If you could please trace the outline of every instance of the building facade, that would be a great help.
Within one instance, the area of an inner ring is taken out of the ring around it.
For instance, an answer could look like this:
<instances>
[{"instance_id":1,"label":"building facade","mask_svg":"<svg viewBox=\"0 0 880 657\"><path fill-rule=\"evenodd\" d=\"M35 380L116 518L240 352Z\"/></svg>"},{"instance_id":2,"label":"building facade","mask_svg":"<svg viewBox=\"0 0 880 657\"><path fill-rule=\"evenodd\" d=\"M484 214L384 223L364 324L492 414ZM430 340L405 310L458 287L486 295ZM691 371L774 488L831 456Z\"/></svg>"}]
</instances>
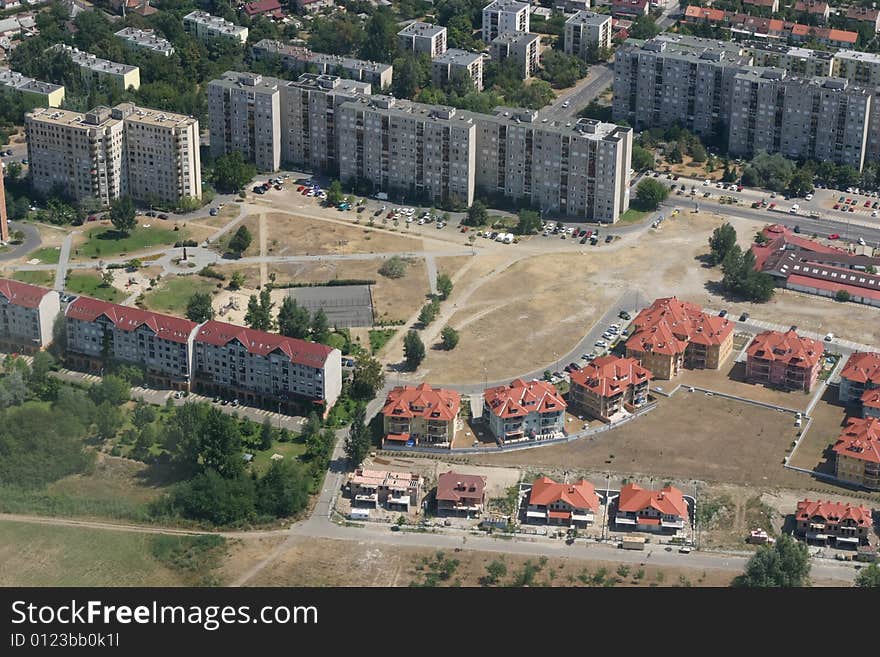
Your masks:
<instances>
[{"instance_id":1,"label":"building facade","mask_svg":"<svg viewBox=\"0 0 880 657\"><path fill-rule=\"evenodd\" d=\"M277 57L283 66L293 71L332 75L369 83L375 90L381 90L391 85L393 77L393 66L388 64L312 52L307 48L286 44L268 39L263 39L252 46L253 57L257 60Z\"/></svg>"},{"instance_id":2,"label":"building facade","mask_svg":"<svg viewBox=\"0 0 880 657\"><path fill-rule=\"evenodd\" d=\"M824 348L821 342L810 338L798 336L794 329L787 332L765 331L755 336L747 351L746 377L749 381L787 389L811 391L818 378L824 352Z\"/></svg>"},{"instance_id":3,"label":"building facade","mask_svg":"<svg viewBox=\"0 0 880 657\"><path fill-rule=\"evenodd\" d=\"M450 471L438 475L436 495L438 515L455 515L478 516L482 514L485 508L487 479L484 475L463 474Z\"/></svg>"},{"instance_id":4,"label":"building facade","mask_svg":"<svg viewBox=\"0 0 880 657\"><path fill-rule=\"evenodd\" d=\"M24 95L36 99L47 107L54 108L60 107L65 97L65 88L61 85L38 81L8 69L0 68L0 89Z\"/></svg>"},{"instance_id":5,"label":"building facade","mask_svg":"<svg viewBox=\"0 0 880 657\"><path fill-rule=\"evenodd\" d=\"M326 346L211 320L199 326L193 342L193 376L196 387L210 394L230 394L246 402L288 412L313 410L325 416L342 392L341 351Z\"/></svg>"},{"instance_id":6,"label":"building facade","mask_svg":"<svg viewBox=\"0 0 880 657\"><path fill-rule=\"evenodd\" d=\"M648 369L656 379L671 379L684 368L697 369L719 369L732 351L734 326L729 320L704 313L701 308L693 304L670 297L655 300L653 304L639 313L632 323L632 333L626 343L626 356L638 359L643 367Z\"/></svg>"},{"instance_id":7,"label":"building facade","mask_svg":"<svg viewBox=\"0 0 880 657\"><path fill-rule=\"evenodd\" d=\"M559 525L583 528L593 524L599 508L599 499L592 484L584 479L571 483L559 483L545 476L537 479L532 484L526 509L526 520L531 523Z\"/></svg>"},{"instance_id":8,"label":"building facade","mask_svg":"<svg viewBox=\"0 0 880 657\"><path fill-rule=\"evenodd\" d=\"M865 418L849 418L845 427L832 448L835 455L835 475L842 480L872 490L880 490L880 417L867 417Z\"/></svg>"},{"instance_id":9,"label":"building facade","mask_svg":"<svg viewBox=\"0 0 880 657\"><path fill-rule=\"evenodd\" d=\"M167 57L174 53L174 49L169 41L161 37L156 36L153 30L142 30L132 27L127 27L115 33L115 35L124 41L128 47L138 50L146 50Z\"/></svg>"},{"instance_id":10,"label":"building facade","mask_svg":"<svg viewBox=\"0 0 880 657\"><path fill-rule=\"evenodd\" d=\"M80 69L84 79L106 81L124 90L131 89L137 90L140 86L139 67L118 63L98 58L90 53L81 51L74 47L64 44L57 44L47 50L66 53L70 58Z\"/></svg>"},{"instance_id":11,"label":"building facade","mask_svg":"<svg viewBox=\"0 0 880 657\"><path fill-rule=\"evenodd\" d=\"M516 379L511 384L488 389L484 391L483 417L487 418L489 428L499 444L531 440L559 437L564 431L566 402L551 384L545 381Z\"/></svg>"},{"instance_id":12,"label":"building facade","mask_svg":"<svg viewBox=\"0 0 880 657\"><path fill-rule=\"evenodd\" d=\"M832 543L837 547L855 548L861 544L867 543L869 536L873 529L872 513L867 507L828 501L813 501L805 499L798 502L795 514L796 534L810 541L818 541L826 544Z\"/></svg>"},{"instance_id":13,"label":"building facade","mask_svg":"<svg viewBox=\"0 0 880 657\"><path fill-rule=\"evenodd\" d=\"M398 32L398 45L402 51L427 54L431 59L445 53L447 49L447 27L417 21L408 25Z\"/></svg>"},{"instance_id":14,"label":"building facade","mask_svg":"<svg viewBox=\"0 0 880 657\"><path fill-rule=\"evenodd\" d=\"M363 505L374 508L384 507L388 509L406 512L418 509L422 500L424 481L423 477L415 473L405 473L373 470L358 468L350 475L348 483L352 505Z\"/></svg>"},{"instance_id":15,"label":"building facade","mask_svg":"<svg viewBox=\"0 0 880 657\"><path fill-rule=\"evenodd\" d=\"M683 531L688 525L690 516L688 506L680 490L669 485L659 490L644 489L637 484L627 484L621 488L617 502L617 509L615 517L615 524L618 529L631 529L658 533Z\"/></svg>"},{"instance_id":16,"label":"building facade","mask_svg":"<svg viewBox=\"0 0 880 657\"><path fill-rule=\"evenodd\" d=\"M462 423L459 416L461 396L457 391L432 388L429 384L423 383L417 386L397 386L389 392L381 413L383 417L383 445L387 444L402 446L413 445L446 447L451 449L456 431L460 428Z\"/></svg>"},{"instance_id":17,"label":"building facade","mask_svg":"<svg viewBox=\"0 0 880 657\"><path fill-rule=\"evenodd\" d=\"M506 59L512 59L517 62L522 79L528 79L537 73L540 65L540 35L529 33L508 33L497 37L489 44L492 61L502 61Z\"/></svg>"},{"instance_id":18,"label":"building facade","mask_svg":"<svg viewBox=\"0 0 880 657\"><path fill-rule=\"evenodd\" d=\"M10 240L10 234L7 215L4 178L4 165L0 162L0 242L7 244Z\"/></svg>"},{"instance_id":19,"label":"building facade","mask_svg":"<svg viewBox=\"0 0 880 657\"><path fill-rule=\"evenodd\" d=\"M196 324L188 320L80 296L68 305L65 315L66 325L67 361L77 367L93 371L102 370L112 360L143 367L148 381L162 387L188 391L191 380L192 366L191 356Z\"/></svg>"},{"instance_id":20,"label":"building facade","mask_svg":"<svg viewBox=\"0 0 880 657\"><path fill-rule=\"evenodd\" d=\"M529 32L529 4L512 0L495 0L483 9L482 18L482 40L488 44L499 35L511 32Z\"/></svg>"},{"instance_id":21,"label":"building facade","mask_svg":"<svg viewBox=\"0 0 880 657\"><path fill-rule=\"evenodd\" d=\"M214 39L225 39L235 41L242 44L246 43L248 35L248 28L237 25L218 16L212 15L206 12L197 10L189 13L183 17L183 24L185 30L203 40Z\"/></svg>"},{"instance_id":22,"label":"building facade","mask_svg":"<svg viewBox=\"0 0 880 657\"><path fill-rule=\"evenodd\" d=\"M0 279L0 350L12 353L34 353L44 349L53 341L53 330L55 322L60 313L60 298L57 291L31 285L8 279ZM2 193L0 193L0 202L2 202Z\"/></svg>"},{"instance_id":23,"label":"building facade","mask_svg":"<svg viewBox=\"0 0 880 657\"><path fill-rule=\"evenodd\" d=\"M252 73L226 72L223 77L210 82L207 89L210 133L210 147L212 158L233 152L240 152L246 160L254 162L258 169L265 171L276 171L281 165L283 135L282 131L281 88L285 83L274 78Z\"/></svg>"},{"instance_id":24,"label":"building facade","mask_svg":"<svg viewBox=\"0 0 880 657\"><path fill-rule=\"evenodd\" d=\"M596 54L601 50L611 51L612 43L612 21L611 16L587 11L579 11L566 20L564 28L564 52L587 61L592 51Z\"/></svg>"},{"instance_id":25,"label":"building facade","mask_svg":"<svg viewBox=\"0 0 880 657\"><path fill-rule=\"evenodd\" d=\"M470 79L476 91L483 91L483 54L453 48L432 59L432 83L436 86L443 86L449 83L458 75Z\"/></svg>"},{"instance_id":26,"label":"building facade","mask_svg":"<svg viewBox=\"0 0 880 657\"><path fill-rule=\"evenodd\" d=\"M808 78L813 77L839 77L836 68L836 53L764 41L747 41L742 43L744 50L752 59L752 66L759 67L770 67L783 69L788 73L795 76Z\"/></svg>"},{"instance_id":27,"label":"building facade","mask_svg":"<svg viewBox=\"0 0 880 657\"><path fill-rule=\"evenodd\" d=\"M571 372L570 377L571 385L568 398L569 405L598 419L607 420L628 408L632 410L642 407L647 403L651 372L644 367L634 358L621 358L614 356L604 356L593 360L581 369Z\"/></svg>"},{"instance_id":28,"label":"building facade","mask_svg":"<svg viewBox=\"0 0 880 657\"><path fill-rule=\"evenodd\" d=\"M450 107L431 106L403 101L386 96L370 96L338 106L336 125L339 130L339 163L340 179L350 185L363 181L372 184L374 190L401 193L433 200L454 199L459 204L472 205L474 196L474 182L476 129L471 117Z\"/></svg>"}]
</instances>

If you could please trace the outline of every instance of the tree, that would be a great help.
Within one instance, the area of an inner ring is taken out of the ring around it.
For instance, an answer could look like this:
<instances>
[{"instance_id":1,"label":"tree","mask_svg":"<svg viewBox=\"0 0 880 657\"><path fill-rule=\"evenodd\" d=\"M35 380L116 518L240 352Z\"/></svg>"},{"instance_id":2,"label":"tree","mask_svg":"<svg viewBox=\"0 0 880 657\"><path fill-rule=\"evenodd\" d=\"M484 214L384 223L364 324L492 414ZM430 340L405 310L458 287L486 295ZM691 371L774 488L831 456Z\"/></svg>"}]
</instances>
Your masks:
<instances>
[{"instance_id":1,"label":"tree","mask_svg":"<svg viewBox=\"0 0 880 657\"><path fill-rule=\"evenodd\" d=\"M356 356L355 364L350 391L350 395L355 399L364 400L372 399L376 393L384 384L385 377L381 361L371 356L366 351L362 351Z\"/></svg>"},{"instance_id":2,"label":"tree","mask_svg":"<svg viewBox=\"0 0 880 657\"><path fill-rule=\"evenodd\" d=\"M126 235L132 231L137 225L135 208L132 199L128 196L122 196L111 204L110 213L110 220L115 229L121 233Z\"/></svg>"},{"instance_id":3,"label":"tree","mask_svg":"<svg viewBox=\"0 0 880 657\"><path fill-rule=\"evenodd\" d=\"M242 225L238 229L229 242L228 247L230 251L239 257L250 245L252 241L252 235L246 226Z\"/></svg>"},{"instance_id":4,"label":"tree","mask_svg":"<svg viewBox=\"0 0 880 657\"><path fill-rule=\"evenodd\" d=\"M425 348L424 344L416 331L410 330L407 334L404 340L404 354L407 366L412 370L416 370L425 357Z\"/></svg>"},{"instance_id":5,"label":"tree","mask_svg":"<svg viewBox=\"0 0 880 657\"><path fill-rule=\"evenodd\" d=\"M233 151L216 159L213 168L213 184L220 193L235 193L244 188L257 174L257 168L251 163L246 161L240 151Z\"/></svg>"},{"instance_id":6,"label":"tree","mask_svg":"<svg viewBox=\"0 0 880 657\"><path fill-rule=\"evenodd\" d=\"M437 289L441 299L445 300L451 295L454 285L449 275L444 272L440 272L437 277Z\"/></svg>"},{"instance_id":7,"label":"tree","mask_svg":"<svg viewBox=\"0 0 880 657\"><path fill-rule=\"evenodd\" d=\"M515 229L516 234L521 235L529 235L534 234L540 231L542 227L540 216L537 212L525 209L521 209L518 214L518 222Z\"/></svg>"},{"instance_id":8,"label":"tree","mask_svg":"<svg viewBox=\"0 0 880 657\"><path fill-rule=\"evenodd\" d=\"M642 39L647 40L656 36L660 33L661 29L656 23L653 17L649 15L641 15L634 21L632 26L629 31L630 37L637 39Z\"/></svg>"},{"instance_id":9,"label":"tree","mask_svg":"<svg viewBox=\"0 0 880 657\"><path fill-rule=\"evenodd\" d=\"M131 454L132 458L143 461L149 456L150 450L157 440L158 433L155 427L151 424L147 424L141 428L132 450Z\"/></svg>"},{"instance_id":10,"label":"tree","mask_svg":"<svg viewBox=\"0 0 880 657\"><path fill-rule=\"evenodd\" d=\"M278 328L280 333L285 336L300 339L308 339L311 319L308 311L305 307L299 306L295 299L287 295L283 301L277 317Z\"/></svg>"},{"instance_id":11,"label":"tree","mask_svg":"<svg viewBox=\"0 0 880 657\"><path fill-rule=\"evenodd\" d=\"M256 509L261 513L277 517L285 517L293 515L304 509L307 505L309 481L302 465L298 462L277 460L272 462L265 475L256 484Z\"/></svg>"},{"instance_id":12,"label":"tree","mask_svg":"<svg viewBox=\"0 0 880 657\"><path fill-rule=\"evenodd\" d=\"M101 287L108 287L112 286L114 278L112 271L108 270L101 272Z\"/></svg>"},{"instance_id":13,"label":"tree","mask_svg":"<svg viewBox=\"0 0 880 657\"><path fill-rule=\"evenodd\" d=\"M237 271L232 274L228 287L229 287L229 290L234 291L241 289L244 285L246 279L243 273Z\"/></svg>"},{"instance_id":14,"label":"tree","mask_svg":"<svg viewBox=\"0 0 880 657\"><path fill-rule=\"evenodd\" d=\"M399 256L393 256L385 260L379 270L378 270L380 274L388 278L395 279L401 278L406 275L407 261Z\"/></svg>"},{"instance_id":15,"label":"tree","mask_svg":"<svg viewBox=\"0 0 880 657\"><path fill-rule=\"evenodd\" d=\"M835 296L835 300L839 302L849 302L851 298L851 294L845 289L841 289L836 292Z\"/></svg>"},{"instance_id":16,"label":"tree","mask_svg":"<svg viewBox=\"0 0 880 657\"><path fill-rule=\"evenodd\" d=\"M238 421L216 408L210 408L201 427L201 434L199 438L199 456L202 470L213 470L225 478L234 478L241 474L244 468L243 454L241 436Z\"/></svg>"},{"instance_id":17,"label":"tree","mask_svg":"<svg viewBox=\"0 0 880 657\"><path fill-rule=\"evenodd\" d=\"M314 341L325 345L331 333L328 319L324 310L319 308L314 314L311 319L311 336Z\"/></svg>"},{"instance_id":18,"label":"tree","mask_svg":"<svg viewBox=\"0 0 880 657\"><path fill-rule=\"evenodd\" d=\"M360 57L367 61L392 62L397 52L397 33L400 29L393 15L389 9L382 7L373 13L364 26L365 38L360 50Z\"/></svg>"},{"instance_id":19,"label":"tree","mask_svg":"<svg viewBox=\"0 0 880 657\"><path fill-rule=\"evenodd\" d=\"M769 154L765 151L759 151L753 158L743 174L743 185L747 184L746 179L754 186L759 185L777 192L783 192L788 188L795 170L794 163L778 153Z\"/></svg>"},{"instance_id":20,"label":"tree","mask_svg":"<svg viewBox=\"0 0 880 657\"><path fill-rule=\"evenodd\" d=\"M112 404L108 401L104 401L97 407L94 420L97 434L101 439L107 440L115 436L117 432L122 426L124 419L120 407Z\"/></svg>"},{"instance_id":21,"label":"tree","mask_svg":"<svg viewBox=\"0 0 880 657\"><path fill-rule=\"evenodd\" d=\"M697 142L690 147L689 151L692 158L693 162L701 163L707 161L707 153L705 147L701 143Z\"/></svg>"},{"instance_id":22,"label":"tree","mask_svg":"<svg viewBox=\"0 0 880 657\"><path fill-rule=\"evenodd\" d=\"M333 180L326 191L326 201L329 206L338 206L342 201L344 196L342 186L339 180Z\"/></svg>"},{"instance_id":23,"label":"tree","mask_svg":"<svg viewBox=\"0 0 880 657\"><path fill-rule=\"evenodd\" d=\"M667 198L669 191L667 187L658 181L652 178L645 178L638 184L636 192L636 200L637 204L641 210L650 211L656 210L659 206L661 202Z\"/></svg>"},{"instance_id":24,"label":"tree","mask_svg":"<svg viewBox=\"0 0 880 657\"><path fill-rule=\"evenodd\" d=\"M667 161L671 163L683 163L683 154L681 149L678 143L674 143L671 147L666 156Z\"/></svg>"},{"instance_id":25,"label":"tree","mask_svg":"<svg viewBox=\"0 0 880 657\"><path fill-rule=\"evenodd\" d=\"M462 223L468 226L474 227L486 225L488 222L488 214L486 206L480 200L475 200L468 210L467 215L462 221Z\"/></svg>"},{"instance_id":26,"label":"tree","mask_svg":"<svg viewBox=\"0 0 880 657\"><path fill-rule=\"evenodd\" d=\"M265 288L259 292L259 297L256 295L250 295L246 314L244 320L247 325L256 330L271 331L274 324L271 311L275 303L271 301L270 290Z\"/></svg>"},{"instance_id":27,"label":"tree","mask_svg":"<svg viewBox=\"0 0 880 657\"><path fill-rule=\"evenodd\" d=\"M106 401L115 406L120 406L130 399L130 386L125 380L118 376L109 374L104 376L100 382L93 385L90 391L90 396L95 404L100 404Z\"/></svg>"},{"instance_id":28,"label":"tree","mask_svg":"<svg viewBox=\"0 0 880 657\"><path fill-rule=\"evenodd\" d=\"M344 445L345 452L351 464L356 466L360 464L366 456L369 451L371 445L371 441L369 432L365 422L365 408L363 404L358 404L353 413L349 432Z\"/></svg>"},{"instance_id":29,"label":"tree","mask_svg":"<svg viewBox=\"0 0 880 657\"><path fill-rule=\"evenodd\" d=\"M730 250L736 243L737 236L734 227L728 223L724 223L723 225L715 229L709 240L710 250L710 258L711 264L716 265L722 263Z\"/></svg>"},{"instance_id":30,"label":"tree","mask_svg":"<svg viewBox=\"0 0 880 657\"><path fill-rule=\"evenodd\" d=\"M794 171L789 184L788 189L789 194L796 197L804 197L805 195L814 191L813 181L814 177L813 171L804 167L800 167Z\"/></svg>"},{"instance_id":31,"label":"tree","mask_svg":"<svg viewBox=\"0 0 880 657\"><path fill-rule=\"evenodd\" d=\"M451 350L455 348L459 341L459 335L457 331L449 326L447 326L442 329L441 334L442 345L445 350Z\"/></svg>"},{"instance_id":32,"label":"tree","mask_svg":"<svg viewBox=\"0 0 880 657\"><path fill-rule=\"evenodd\" d=\"M636 171L641 171L651 169L654 165L654 154L649 150L637 144L634 144L632 149L631 158L631 166Z\"/></svg>"},{"instance_id":33,"label":"tree","mask_svg":"<svg viewBox=\"0 0 880 657\"><path fill-rule=\"evenodd\" d=\"M186 317L192 322L201 323L213 319L215 314L212 304L211 295L206 292L197 292L191 296L188 302L186 310Z\"/></svg>"},{"instance_id":34,"label":"tree","mask_svg":"<svg viewBox=\"0 0 880 657\"><path fill-rule=\"evenodd\" d=\"M766 545L760 547L758 551L748 562L745 573L734 580L734 586L743 587L798 587L807 585L810 571L809 556L808 550L804 544L787 535L783 535L772 546Z\"/></svg>"},{"instance_id":35,"label":"tree","mask_svg":"<svg viewBox=\"0 0 880 657\"><path fill-rule=\"evenodd\" d=\"M157 416L155 408L150 404L145 403L141 400L136 403L132 416L133 424L137 427L143 427L155 421Z\"/></svg>"},{"instance_id":36,"label":"tree","mask_svg":"<svg viewBox=\"0 0 880 657\"><path fill-rule=\"evenodd\" d=\"M439 311L440 307L439 301L435 298L423 306L418 317L419 322L426 326L432 322L436 317Z\"/></svg>"},{"instance_id":37,"label":"tree","mask_svg":"<svg viewBox=\"0 0 880 657\"><path fill-rule=\"evenodd\" d=\"M863 588L880 588L880 568L875 562L862 569L856 579L856 586Z\"/></svg>"},{"instance_id":38,"label":"tree","mask_svg":"<svg viewBox=\"0 0 880 657\"><path fill-rule=\"evenodd\" d=\"M491 586L497 584L507 573L507 569L505 563L499 560L494 560L486 566L487 575L481 578L481 583L486 586Z\"/></svg>"},{"instance_id":39,"label":"tree","mask_svg":"<svg viewBox=\"0 0 880 657\"><path fill-rule=\"evenodd\" d=\"M547 49L542 53L541 62L542 69L539 74L542 79L547 81L553 86L557 88L571 87L581 78L585 76L588 70L587 63L582 59L555 49Z\"/></svg>"},{"instance_id":40,"label":"tree","mask_svg":"<svg viewBox=\"0 0 880 657\"><path fill-rule=\"evenodd\" d=\"M205 520L217 525L224 525L245 521L255 514L255 483L248 477L227 478L212 469L198 474L190 480L177 486L163 505L159 504L153 507L155 515L165 508L178 512L185 517L198 520Z\"/></svg>"},{"instance_id":41,"label":"tree","mask_svg":"<svg viewBox=\"0 0 880 657\"><path fill-rule=\"evenodd\" d=\"M272 445L272 428L269 420L267 417L263 423L260 433L260 449L264 451L270 449Z\"/></svg>"}]
</instances>

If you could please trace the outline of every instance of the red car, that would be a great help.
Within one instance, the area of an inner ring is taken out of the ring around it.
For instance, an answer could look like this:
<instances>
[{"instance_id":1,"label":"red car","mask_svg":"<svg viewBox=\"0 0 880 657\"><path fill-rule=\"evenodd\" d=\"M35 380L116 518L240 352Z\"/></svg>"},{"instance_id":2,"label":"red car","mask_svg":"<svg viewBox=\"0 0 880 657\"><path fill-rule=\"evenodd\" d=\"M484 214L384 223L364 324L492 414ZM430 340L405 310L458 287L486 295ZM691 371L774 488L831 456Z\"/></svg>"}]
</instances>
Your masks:
<instances>
[{"instance_id":1,"label":"red car","mask_svg":"<svg viewBox=\"0 0 880 657\"><path fill-rule=\"evenodd\" d=\"M866 201L864 204L864 207L869 208L871 207L871 203L870 201Z\"/></svg>"},{"instance_id":2,"label":"red car","mask_svg":"<svg viewBox=\"0 0 880 657\"><path fill-rule=\"evenodd\" d=\"M768 206L768 210L771 210L775 208L776 207L776 203L775 202L771 202Z\"/></svg>"},{"instance_id":3,"label":"red car","mask_svg":"<svg viewBox=\"0 0 880 657\"><path fill-rule=\"evenodd\" d=\"M852 203L852 199L850 198L846 198L845 203L848 204Z\"/></svg>"},{"instance_id":4,"label":"red car","mask_svg":"<svg viewBox=\"0 0 880 657\"><path fill-rule=\"evenodd\" d=\"M392 218L394 216L394 212L392 211L393 212L388 212L388 215L387 213L386 218Z\"/></svg>"},{"instance_id":5,"label":"red car","mask_svg":"<svg viewBox=\"0 0 880 657\"><path fill-rule=\"evenodd\" d=\"M303 185L299 185L297 189L298 192L302 192L305 188Z\"/></svg>"},{"instance_id":6,"label":"red car","mask_svg":"<svg viewBox=\"0 0 880 657\"><path fill-rule=\"evenodd\" d=\"M838 203L836 203L833 205L833 209L837 210L841 208L840 207Z\"/></svg>"},{"instance_id":7,"label":"red car","mask_svg":"<svg viewBox=\"0 0 880 657\"><path fill-rule=\"evenodd\" d=\"M829 240L836 240L840 238L839 234L835 233L831 234L828 237Z\"/></svg>"},{"instance_id":8,"label":"red car","mask_svg":"<svg viewBox=\"0 0 880 657\"><path fill-rule=\"evenodd\" d=\"M737 191L740 192L744 191L743 190L743 186L742 185L738 185L737 187Z\"/></svg>"},{"instance_id":9,"label":"red car","mask_svg":"<svg viewBox=\"0 0 880 657\"><path fill-rule=\"evenodd\" d=\"M593 233L593 231L592 230L588 230L585 236L588 238L592 237Z\"/></svg>"},{"instance_id":10,"label":"red car","mask_svg":"<svg viewBox=\"0 0 880 657\"><path fill-rule=\"evenodd\" d=\"M849 212L854 212L854 208L855 207L851 206L850 205Z\"/></svg>"}]
</instances>

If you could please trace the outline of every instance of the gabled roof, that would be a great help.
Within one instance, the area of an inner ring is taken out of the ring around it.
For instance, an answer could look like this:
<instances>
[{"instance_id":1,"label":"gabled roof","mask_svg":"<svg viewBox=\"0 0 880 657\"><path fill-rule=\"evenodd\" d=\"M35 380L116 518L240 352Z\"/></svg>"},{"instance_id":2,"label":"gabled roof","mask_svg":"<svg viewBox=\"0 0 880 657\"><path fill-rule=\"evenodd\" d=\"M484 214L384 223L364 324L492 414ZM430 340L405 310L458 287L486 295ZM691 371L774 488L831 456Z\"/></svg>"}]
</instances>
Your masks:
<instances>
[{"instance_id":1,"label":"gabled roof","mask_svg":"<svg viewBox=\"0 0 880 657\"><path fill-rule=\"evenodd\" d=\"M196 334L195 342L219 346L224 346L233 341L237 341L252 355L266 356L275 351L283 353L294 363L317 368L323 367L328 357L335 350L325 345L216 321L212 320L202 325Z\"/></svg>"},{"instance_id":2,"label":"gabled roof","mask_svg":"<svg viewBox=\"0 0 880 657\"><path fill-rule=\"evenodd\" d=\"M417 416L430 420L452 420L459 414L461 395L456 391L439 388L435 389L425 382L417 386L397 386L388 393L382 414L391 417L401 417L412 418Z\"/></svg>"},{"instance_id":3,"label":"gabled roof","mask_svg":"<svg viewBox=\"0 0 880 657\"><path fill-rule=\"evenodd\" d=\"M755 336L747 351L748 357L778 362L782 362L792 366L810 369L816 365L822 357L824 352L824 346L820 341L805 337L798 336L795 331L791 330L784 333L775 331L765 331Z\"/></svg>"},{"instance_id":4,"label":"gabled roof","mask_svg":"<svg viewBox=\"0 0 880 657\"><path fill-rule=\"evenodd\" d=\"M685 352L688 341L709 346L721 344L733 331L733 324L728 319L709 315L698 306L688 302L681 301L674 297L656 299L650 307L643 309L633 321L634 333L626 342L627 349L638 352L651 352L671 355Z\"/></svg>"},{"instance_id":5,"label":"gabled roof","mask_svg":"<svg viewBox=\"0 0 880 657\"><path fill-rule=\"evenodd\" d=\"M863 408L867 408L880 409L880 387L876 388L865 390L860 399Z\"/></svg>"},{"instance_id":6,"label":"gabled roof","mask_svg":"<svg viewBox=\"0 0 880 657\"><path fill-rule=\"evenodd\" d=\"M627 484L621 488L618 501L618 510L626 512L638 512L648 508L652 508L662 514L688 518L688 508L681 491L674 487L667 486L658 491L645 489L636 484Z\"/></svg>"},{"instance_id":7,"label":"gabled roof","mask_svg":"<svg viewBox=\"0 0 880 657\"><path fill-rule=\"evenodd\" d=\"M880 10L872 8L859 6L851 6L847 9L846 16L847 19L862 21L876 22L880 14Z\"/></svg>"},{"instance_id":8,"label":"gabled roof","mask_svg":"<svg viewBox=\"0 0 880 657\"><path fill-rule=\"evenodd\" d=\"M279 0L259 0L255 2L250 2L245 5L244 10L248 16L252 16L260 14L269 13L281 10L281 5Z\"/></svg>"},{"instance_id":9,"label":"gabled roof","mask_svg":"<svg viewBox=\"0 0 880 657\"><path fill-rule=\"evenodd\" d=\"M483 498L487 481L484 475L472 475L457 473L453 471L449 471L440 475L439 474L436 495L437 500L457 502L465 498Z\"/></svg>"},{"instance_id":10,"label":"gabled roof","mask_svg":"<svg viewBox=\"0 0 880 657\"><path fill-rule=\"evenodd\" d=\"M868 417L870 418L850 418L846 426L832 449L836 454L873 463L880 463L880 418Z\"/></svg>"},{"instance_id":11,"label":"gabled roof","mask_svg":"<svg viewBox=\"0 0 880 657\"><path fill-rule=\"evenodd\" d=\"M849 358L840 375L843 378L856 383L866 383L870 382L876 386L880 386L880 353L872 352L854 352Z\"/></svg>"},{"instance_id":12,"label":"gabled roof","mask_svg":"<svg viewBox=\"0 0 880 657\"><path fill-rule=\"evenodd\" d=\"M571 383L579 385L602 397L608 397L618 394L629 386L643 383L649 381L652 377L651 372L639 364L638 360L631 358L621 358L614 356L604 356L595 359L580 370L573 371L570 375Z\"/></svg>"},{"instance_id":13,"label":"gabled roof","mask_svg":"<svg viewBox=\"0 0 880 657\"><path fill-rule=\"evenodd\" d=\"M159 338L170 341L185 344L197 324L189 320L144 310L139 308L123 306L87 297L80 296L69 305L66 312L66 318L89 322L93 322L103 316L113 324L117 329L125 331L134 331L142 326L146 326Z\"/></svg>"},{"instance_id":14,"label":"gabled roof","mask_svg":"<svg viewBox=\"0 0 880 657\"><path fill-rule=\"evenodd\" d=\"M563 398L551 384L545 381L534 380L529 382L517 378L511 384L488 389L484 391L484 399L490 411L495 415L502 418L523 417L532 412L545 413L564 411L567 405Z\"/></svg>"},{"instance_id":15,"label":"gabled roof","mask_svg":"<svg viewBox=\"0 0 880 657\"><path fill-rule=\"evenodd\" d=\"M529 505L547 506L558 501L564 501L572 507L578 509L584 509L597 510L599 505L599 499L595 492L594 486L589 482L583 479L571 484L559 483L545 476L538 479L533 482L529 500Z\"/></svg>"},{"instance_id":16,"label":"gabled roof","mask_svg":"<svg viewBox=\"0 0 880 657\"><path fill-rule=\"evenodd\" d=\"M823 14L829 10L829 5L825 2L818 0L798 0L795 5L795 10L799 12L818 13Z\"/></svg>"},{"instance_id":17,"label":"gabled roof","mask_svg":"<svg viewBox=\"0 0 880 657\"><path fill-rule=\"evenodd\" d=\"M37 308L45 295L53 290L9 279L0 279L0 294L6 298L10 304L30 308Z\"/></svg>"},{"instance_id":18,"label":"gabled roof","mask_svg":"<svg viewBox=\"0 0 880 657\"><path fill-rule=\"evenodd\" d=\"M807 498L797 503L796 520L807 520L819 516L826 524L837 525L849 520L853 521L856 525L872 527L872 513L866 506L856 506L848 503L825 501L812 501Z\"/></svg>"},{"instance_id":19,"label":"gabled roof","mask_svg":"<svg viewBox=\"0 0 880 657\"><path fill-rule=\"evenodd\" d=\"M724 21L725 16L725 12L719 9L705 8L697 6L689 5L685 12L685 18L696 18L716 22Z\"/></svg>"}]
</instances>

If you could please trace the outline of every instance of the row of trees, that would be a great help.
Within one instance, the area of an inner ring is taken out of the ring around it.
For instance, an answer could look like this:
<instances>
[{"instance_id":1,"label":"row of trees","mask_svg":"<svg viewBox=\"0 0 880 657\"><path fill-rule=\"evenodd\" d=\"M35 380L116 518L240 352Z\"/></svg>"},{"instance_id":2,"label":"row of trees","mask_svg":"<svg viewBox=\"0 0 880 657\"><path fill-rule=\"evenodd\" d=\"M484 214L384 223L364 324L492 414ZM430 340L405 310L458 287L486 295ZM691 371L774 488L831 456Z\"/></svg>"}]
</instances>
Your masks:
<instances>
[{"instance_id":1,"label":"row of trees","mask_svg":"<svg viewBox=\"0 0 880 657\"><path fill-rule=\"evenodd\" d=\"M731 224L726 223L714 230L709 240L710 251L708 259L710 265L721 265L723 274L722 285L724 289L755 302L767 302L772 298L775 287L773 279L770 275L757 270L755 257L751 249L745 251L738 245L736 232Z\"/></svg>"}]
</instances>

